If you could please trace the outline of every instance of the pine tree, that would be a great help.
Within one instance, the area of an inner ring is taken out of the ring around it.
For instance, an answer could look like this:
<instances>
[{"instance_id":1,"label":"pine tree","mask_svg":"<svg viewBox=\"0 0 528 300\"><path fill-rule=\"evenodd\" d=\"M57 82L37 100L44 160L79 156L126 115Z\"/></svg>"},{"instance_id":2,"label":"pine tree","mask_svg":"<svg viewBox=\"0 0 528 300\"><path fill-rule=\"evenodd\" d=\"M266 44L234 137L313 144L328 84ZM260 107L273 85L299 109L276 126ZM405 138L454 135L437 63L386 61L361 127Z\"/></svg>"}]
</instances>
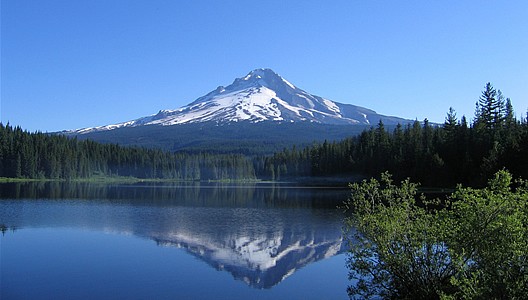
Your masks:
<instances>
[{"instance_id":1,"label":"pine tree","mask_svg":"<svg viewBox=\"0 0 528 300\"><path fill-rule=\"evenodd\" d=\"M511 128L515 123L515 119L513 107L511 103L511 102L510 98L507 98L505 102L504 121L507 128Z\"/></svg>"},{"instance_id":2,"label":"pine tree","mask_svg":"<svg viewBox=\"0 0 528 300\"><path fill-rule=\"evenodd\" d=\"M453 132L454 131L457 124L457 119L455 110L451 107L450 107L446 117L445 119L444 126L443 126L445 130L449 132Z\"/></svg>"},{"instance_id":3,"label":"pine tree","mask_svg":"<svg viewBox=\"0 0 528 300\"><path fill-rule=\"evenodd\" d=\"M496 127L499 127L502 121L502 113L504 98L501 91L498 92L492 85L489 81L485 86L485 88L477 103L477 106L475 114L476 116L474 126L477 130L488 129L492 129Z\"/></svg>"}]
</instances>

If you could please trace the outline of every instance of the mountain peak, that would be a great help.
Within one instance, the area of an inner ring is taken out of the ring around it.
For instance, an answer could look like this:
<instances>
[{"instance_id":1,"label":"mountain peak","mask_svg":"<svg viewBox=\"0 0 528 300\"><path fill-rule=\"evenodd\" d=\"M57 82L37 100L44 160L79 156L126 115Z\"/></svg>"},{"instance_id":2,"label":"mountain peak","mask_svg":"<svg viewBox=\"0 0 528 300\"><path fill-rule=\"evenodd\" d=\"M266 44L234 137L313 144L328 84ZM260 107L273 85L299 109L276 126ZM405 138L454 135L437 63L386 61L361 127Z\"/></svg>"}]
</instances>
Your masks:
<instances>
[{"instance_id":1,"label":"mountain peak","mask_svg":"<svg viewBox=\"0 0 528 300\"><path fill-rule=\"evenodd\" d=\"M237 78L233 83L234 88L240 89L243 86L262 86L267 87L273 90L288 88L295 89L297 88L292 84L279 75L279 74L268 68L259 68L261 69L256 69L248 73L245 77ZM288 87L280 87L285 85Z\"/></svg>"},{"instance_id":2,"label":"mountain peak","mask_svg":"<svg viewBox=\"0 0 528 300\"><path fill-rule=\"evenodd\" d=\"M260 76L272 75L279 76L278 74L271 69L269 68L257 68L248 73L248 75L262 75Z\"/></svg>"},{"instance_id":3,"label":"mountain peak","mask_svg":"<svg viewBox=\"0 0 528 300\"><path fill-rule=\"evenodd\" d=\"M246 76L235 79L233 83L225 87L221 86L194 101L188 105L175 110L162 110L157 114L118 124L78 130L75 132L82 133L105 130L110 130L122 127L133 127L147 125L171 125L208 122L223 123L246 121L253 123L265 121L282 122L308 122L324 124L375 124L381 119L388 125L406 121L402 119L379 115L374 111L361 107L335 102L309 93L295 86L271 69L261 68L249 72Z\"/></svg>"},{"instance_id":4,"label":"mountain peak","mask_svg":"<svg viewBox=\"0 0 528 300\"><path fill-rule=\"evenodd\" d=\"M257 79L267 79L278 78L282 78L279 74L268 68L259 68L261 69L256 69L248 73L244 79L244 80Z\"/></svg>"}]
</instances>

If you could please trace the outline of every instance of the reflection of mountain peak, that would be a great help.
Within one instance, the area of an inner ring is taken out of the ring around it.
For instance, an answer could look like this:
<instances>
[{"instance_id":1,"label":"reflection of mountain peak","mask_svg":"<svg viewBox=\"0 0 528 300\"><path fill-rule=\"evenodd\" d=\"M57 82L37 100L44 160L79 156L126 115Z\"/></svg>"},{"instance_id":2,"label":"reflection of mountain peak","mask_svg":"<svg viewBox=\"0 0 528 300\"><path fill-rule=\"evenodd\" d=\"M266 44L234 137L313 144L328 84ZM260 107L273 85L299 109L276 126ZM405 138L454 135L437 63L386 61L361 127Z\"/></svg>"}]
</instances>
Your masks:
<instances>
[{"instance_id":1,"label":"reflection of mountain peak","mask_svg":"<svg viewBox=\"0 0 528 300\"><path fill-rule=\"evenodd\" d=\"M245 282L252 287L261 288L271 288L299 269L313 262L336 255L343 251L343 242L339 230L332 232L326 232L323 228L323 232L296 232L286 236L281 231L268 235L242 236L226 236L224 241L213 237L199 237L191 235L177 234L171 234L165 237L154 237L155 241L162 246L173 246L184 249L193 255L219 270L229 271L235 278Z\"/></svg>"},{"instance_id":2,"label":"reflection of mountain peak","mask_svg":"<svg viewBox=\"0 0 528 300\"><path fill-rule=\"evenodd\" d=\"M47 182L37 183L11 184L12 188L0 188L0 198L15 199L41 199L37 201L11 201L11 209L0 210L0 221L9 228L40 227L78 227L137 236L154 240L160 245L181 248L219 270L224 270L255 288L270 288L306 265L342 252L343 248L341 229L342 214L334 208L348 195L347 189L311 189L262 185L232 186L219 185L185 186L151 186L147 184L124 186ZM75 200L76 198L93 200Z\"/></svg>"}]
</instances>

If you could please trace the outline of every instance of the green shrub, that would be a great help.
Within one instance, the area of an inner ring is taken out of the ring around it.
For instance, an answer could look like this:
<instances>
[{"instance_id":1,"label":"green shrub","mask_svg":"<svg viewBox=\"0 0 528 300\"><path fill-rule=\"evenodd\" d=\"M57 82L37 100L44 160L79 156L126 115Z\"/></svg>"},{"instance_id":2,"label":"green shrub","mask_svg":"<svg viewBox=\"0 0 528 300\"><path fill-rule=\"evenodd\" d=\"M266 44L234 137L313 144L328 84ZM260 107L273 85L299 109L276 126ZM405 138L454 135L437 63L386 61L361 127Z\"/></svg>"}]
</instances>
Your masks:
<instances>
[{"instance_id":1,"label":"green shrub","mask_svg":"<svg viewBox=\"0 0 528 300\"><path fill-rule=\"evenodd\" d=\"M381 182L374 179L350 185L353 194L344 204L348 215L345 219L345 235L349 244L349 256L347 263L353 283L348 289L350 298L370 298L374 297L420 299L460 298L505 299L523 298L528 292L528 185L520 180L512 184L512 176L506 171L499 171L484 189L458 187L455 192L444 201L426 201L423 196L417 196L417 185L407 180L396 186L388 173L382 174Z\"/></svg>"}]
</instances>

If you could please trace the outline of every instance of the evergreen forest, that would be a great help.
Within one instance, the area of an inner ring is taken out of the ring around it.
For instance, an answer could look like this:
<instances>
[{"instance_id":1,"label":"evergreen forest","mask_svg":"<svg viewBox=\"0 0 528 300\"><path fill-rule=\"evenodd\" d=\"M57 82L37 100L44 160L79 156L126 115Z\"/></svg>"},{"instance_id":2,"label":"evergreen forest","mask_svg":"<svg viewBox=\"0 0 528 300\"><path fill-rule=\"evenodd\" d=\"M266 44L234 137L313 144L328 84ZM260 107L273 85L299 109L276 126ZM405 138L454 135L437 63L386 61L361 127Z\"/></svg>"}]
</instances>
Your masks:
<instances>
[{"instance_id":1,"label":"evergreen forest","mask_svg":"<svg viewBox=\"0 0 528 300\"><path fill-rule=\"evenodd\" d=\"M469 185L482 186L490 176L499 170L506 169L517 177L528 178L528 125L525 117L517 120L511 101L488 82L476 103L475 115L470 123L465 116L458 118L454 109L450 108L443 124L432 124L426 120L388 128L380 121L376 126L343 140L319 143L310 146L286 148L272 155L252 155L237 153L218 153L218 149L208 152L204 150L170 152L165 150L103 143L37 132L30 133L18 127L0 124L0 177L15 178L41 178L62 179L89 178L95 176L122 176L126 177L183 180L289 180L304 177L337 177L347 175L370 177L388 171L398 180L408 177L427 186L449 187L461 183Z\"/></svg>"},{"instance_id":2,"label":"evergreen forest","mask_svg":"<svg viewBox=\"0 0 528 300\"><path fill-rule=\"evenodd\" d=\"M336 142L326 142L301 149L285 149L272 156L256 159L256 173L264 178L273 179L280 179L303 176L336 176L348 174L356 174L366 177L379 176L381 172L389 171L398 181L408 177L427 186L453 187L459 183L475 186L483 186L491 176L499 170L506 169L517 177L528 178L528 124L525 118L517 119L510 99L505 97L500 90L495 89L491 83L487 83L476 105L475 115L471 123L463 115L459 120L454 109L450 107L443 125L432 124L426 119L422 122L416 121L405 126L399 125L392 130L386 128L382 122L358 135Z\"/></svg>"},{"instance_id":3,"label":"evergreen forest","mask_svg":"<svg viewBox=\"0 0 528 300\"><path fill-rule=\"evenodd\" d=\"M125 147L114 144L104 144L86 140L81 141L60 135L50 135L42 133L30 133L19 128L0 124L0 177L15 178L65 179L88 178L95 176L120 176L125 177L184 180L232 180L255 179L252 161L244 156L237 154L221 154L209 155L201 153L194 154L182 153L172 153L160 150L135 147Z\"/></svg>"}]
</instances>

